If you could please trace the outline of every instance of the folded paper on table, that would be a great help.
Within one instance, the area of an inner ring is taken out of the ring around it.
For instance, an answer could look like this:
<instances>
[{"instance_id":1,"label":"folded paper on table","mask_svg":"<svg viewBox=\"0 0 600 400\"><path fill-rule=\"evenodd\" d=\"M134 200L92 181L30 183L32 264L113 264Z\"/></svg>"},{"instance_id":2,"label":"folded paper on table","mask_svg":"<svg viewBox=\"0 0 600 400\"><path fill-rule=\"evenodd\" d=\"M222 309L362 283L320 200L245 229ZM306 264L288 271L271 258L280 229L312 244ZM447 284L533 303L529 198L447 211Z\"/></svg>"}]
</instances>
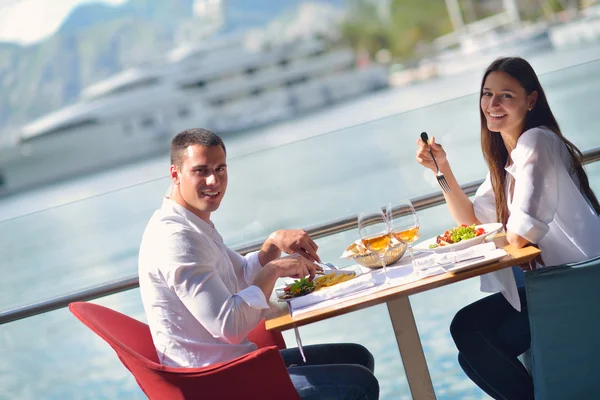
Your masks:
<instances>
[{"instance_id":1,"label":"folded paper on table","mask_svg":"<svg viewBox=\"0 0 600 400\"><path fill-rule=\"evenodd\" d=\"M479 244L463 250L444 253L436 253L424 251L415 256L415 263L420 270L428 270L434 268L442 267L446 270L460 269L476 265L479 265L493 261L507 254L501 249L496 249L494 242ZM391 266L392 267L410 264L410 257L405 255L401 260ZM470 260L478 257L483 257L476 260Z\"/></svg>"},{"instance_id":2,"label":"folded paper on table","mask_svg":"<svg viewBox=\"0 0 600 400\"><path fill-rule=\"evenodd\" d=\"M288 302L290 313L293 317L304 313L334 305L348 301L352 299L357 298L371 294L376 292L382 289L382 285L376 285L371 287L370 287L353 292L339 297L328 299L309 305L302 307L296 307L290 302Z\"/></svg>"},{"instance_id":3,"label":"folded paper on table","mask_svg":"<svg viewBox=\"0 0 600 400\"><path fill-rule=\"evenodd\" d=\"M375 286L376 282L372 275L368 274L365 274L345 282L340 283L333 286L322 289L303 296L291 299L289 302L292 309L302 308L317 303L330 299L346 295L351 293L360 291Z\"/></svg>"},{"instance_id":4,"label":"folded paper on table","mask_svg":"<svg viewBox=\"0 0 600 400\"><path fill-rule=\"evenodd\" d=\"M472 256L468 258L463 258L456 262L448 264L442 265L440 266L448 272L454 272L469 269L491 263L500 259L508 254L502 249L495 249L480 255Z\"/></svg>"},{"instance_id":5,"label":"folded paper on table","mask_svg":"<svg viewBox=\"0 0 600 400\"><path fill-rule=\"evenodd\" d=\"M489 242L470 247L466 249L447 253L434 254L437 264L445 264L460 263L461 261L480 256L484 256L487 254L497 249L494 242Z\"/></svg>"}]
</instances>

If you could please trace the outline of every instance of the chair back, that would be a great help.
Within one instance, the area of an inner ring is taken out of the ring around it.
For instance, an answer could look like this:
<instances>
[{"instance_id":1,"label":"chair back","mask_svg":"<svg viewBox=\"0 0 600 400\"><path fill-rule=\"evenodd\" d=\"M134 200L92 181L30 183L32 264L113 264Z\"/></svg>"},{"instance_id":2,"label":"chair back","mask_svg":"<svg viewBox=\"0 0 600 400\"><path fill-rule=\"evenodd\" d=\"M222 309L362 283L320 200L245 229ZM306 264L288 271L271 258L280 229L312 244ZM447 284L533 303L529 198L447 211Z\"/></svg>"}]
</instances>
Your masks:
<instances>
[{"instance_id":1,"label":"chair back","mask_svg":"<svg viewBox=\"0 0 600 400\"><path fill-rule=\"evenodd\" d=\"M126 351L132 355L140 356L147 360L159 365L158 358L148 325L118 312L102 306L90 303L78 302L69 304L69 309L77 318L114 348L117 347L121 350Z\"/></svg>"},{"instance_id":2,"label":"chair back","mask_svg":"<svg viewBox=\"0 0 600 400\"><path fill-rule=\"evenodd\" d=\"M258 348L264 348L270 346L277 346L281 350L286 349L286 345L283 337L280 331L268 331L267 332L264 319L257 326L248 336L249 341L256 344Z\"/></svg>"},{"instance_id":3,"label":"chair back","mask_svg":"<svg viewBox=\"0 0 600 400\"><path fill-rule=\"evenodd\" d=\"M600 346L598 338L600 331L600 257L585 262L541 269L527 272L525 278L531 337L532 374L536 399L552 400L557 399L593 399L600 398L600 380L597 372L600 368Z\"/></svg>"},{"instance_id":4,"label":"chair back","mask_svg":"<svg viewBox=\"0 0 600 400\"><path fill-rule=\"evenodd\" d=\"M293 386L278 348L272 345L271 339L284 341L281 335L273 335L264 331L264 324L256 328L252 335L260 339L261 343L270 346L226 362L200 368L177 368L164 366L159 363L148 325L122 314L102 306L90 303L76 302L69 305L70 311L83 323L102 338L114 349L122 363L132 373L140 387L149 398L155 400L179 400L229 398L262 399L278 399L284 397L288 399L298 399L299 397Z\"/></svg>"}]
</instances>

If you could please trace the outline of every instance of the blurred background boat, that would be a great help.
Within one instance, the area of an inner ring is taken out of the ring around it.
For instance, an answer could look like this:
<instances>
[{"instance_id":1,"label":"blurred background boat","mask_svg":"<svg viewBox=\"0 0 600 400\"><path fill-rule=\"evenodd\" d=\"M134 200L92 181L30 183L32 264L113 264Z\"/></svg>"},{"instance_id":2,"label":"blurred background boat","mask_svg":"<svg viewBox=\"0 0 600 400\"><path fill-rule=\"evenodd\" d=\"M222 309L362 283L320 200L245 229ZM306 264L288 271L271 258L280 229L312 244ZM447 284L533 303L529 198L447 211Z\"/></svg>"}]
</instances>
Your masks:
<instances>
[{"instance_id":1,"label":"blurred background boat","mask_svg":"<svg viewBox=\"0 0 600 400\"><path fill-rule=\"evenodd\" d=\"M190 127L202 126L225 135L296 117L388 86L386 67L376 65L357 66L356 56L351 49L327 50L324 42L313 40L273 45L263 44L257 49L250 49L241 35L214 40L198 46L187 46L174 50L163 64L133 68L85 89L79 102L44 116L22 127L13 146L4 148L0 159L1 193L6 194L50 181L54 181L137 161L143 158L165 153L172 135Z\"/></svg>"},{"instance_id":2,"label":"blurred background boat","mask_svg":"<svg viewBox=\"0 0 600 400\"><path fill-rule=\"evenodd\" d=\"M387 68L358 58L351 48L327 45L336 38L323 36L282 38L270 30L234 33L211 38L222 24L222 2L210 2L211 9L203 10L202 18L197 21L201 31L196 32L187 24L184 42L161 60L128 69L83 89L77 102L42 116L20 128L10 144L0 148L0 196L43 184L111 168L167 152L170 140L174 134L190 127L204 127L224 135L243 131L306 114L388 86Z\"/></svg>"}]
</instances>

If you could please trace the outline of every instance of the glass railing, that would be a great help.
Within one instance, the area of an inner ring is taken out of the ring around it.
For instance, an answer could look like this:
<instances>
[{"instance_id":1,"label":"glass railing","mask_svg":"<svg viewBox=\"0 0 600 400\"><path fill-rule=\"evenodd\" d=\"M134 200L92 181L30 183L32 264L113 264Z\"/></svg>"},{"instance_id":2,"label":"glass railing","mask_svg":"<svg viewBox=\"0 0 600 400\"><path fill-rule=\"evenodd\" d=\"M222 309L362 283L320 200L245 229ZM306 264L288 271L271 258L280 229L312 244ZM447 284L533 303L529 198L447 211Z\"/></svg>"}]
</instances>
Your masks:
<instances>
[{"instance_id":1,"label":"glass railing","mask_svg":"<svg viewBox=\"0 0 600 400\"><path fill-rule=\"evenodd\" d=\"M483 179L485 168L479 147L478 95L471 95L280 146L233 157L228 160L230 179L226 198L213 220L230 247L237 247L264 237L276 229L312 226L376 207L394 199L418 196L439 190L433 175L414 162L415 143L421 131L426 131L444 145L455 173L461 183ZM167 177L9 220L0 223L0 312L117 279L134 276L137 271L137 251L145 225L170 185ZM13 398L143 398L134 380L106 345L66 311L62 309L0 326L0 387ZM456 352L448 333L449 321L459 308L480 297L477 279L463 282L411 297L416 318L436 391L440 398L477 398L481 393L462 373L456 361ZM362 343L373 352L377 361L377 375L382 387L382 399L410 398L386 308L378 306L300 328L305 343L352 341ZM596 86L600 86L600 62L596 61L541 76L556 116L566 136L582 149L600 148L600 120L595 118ZM359 236L354 230L318 239L321 258L343 266L351 262L337 259L344 248ZM445 205L418 212L424 237L433 236L453 224ZM97 300L103 304L145 321L139 295L138 289ZM588 169L594 188L600 191L600 164L591 164ZM285 332L287 342L291 347L295 341ZM356 320L361 320L362 331L356 329ZM238 139L227 138L228 144Z\"/></svg>"}]
</instances>

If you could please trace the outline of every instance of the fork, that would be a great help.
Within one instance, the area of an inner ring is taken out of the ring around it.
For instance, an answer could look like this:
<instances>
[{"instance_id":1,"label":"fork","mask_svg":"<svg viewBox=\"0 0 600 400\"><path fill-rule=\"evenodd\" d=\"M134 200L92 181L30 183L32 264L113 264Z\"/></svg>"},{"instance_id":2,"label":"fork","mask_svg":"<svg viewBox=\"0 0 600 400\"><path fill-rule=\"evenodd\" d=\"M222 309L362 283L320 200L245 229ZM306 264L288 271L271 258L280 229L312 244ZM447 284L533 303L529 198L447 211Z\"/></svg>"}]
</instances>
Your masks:
<instances>
[{"instance_id":1,"label":"fork","mask_svg":"<svg viewBox=\"0 0 600 400\"><path fill-rule=\"evenodd\" d=\"M436 178L439 184L444 192L448 193L452 192L447 181L443 173L441 173L438 165L432 152L431 147L429 151L429 152L435 165L437 171L436 174ZM422 132L420 135L421 139L426 143L424 144L428 144L428 136L426 132Z\"/></svg>"}]
</instances>

